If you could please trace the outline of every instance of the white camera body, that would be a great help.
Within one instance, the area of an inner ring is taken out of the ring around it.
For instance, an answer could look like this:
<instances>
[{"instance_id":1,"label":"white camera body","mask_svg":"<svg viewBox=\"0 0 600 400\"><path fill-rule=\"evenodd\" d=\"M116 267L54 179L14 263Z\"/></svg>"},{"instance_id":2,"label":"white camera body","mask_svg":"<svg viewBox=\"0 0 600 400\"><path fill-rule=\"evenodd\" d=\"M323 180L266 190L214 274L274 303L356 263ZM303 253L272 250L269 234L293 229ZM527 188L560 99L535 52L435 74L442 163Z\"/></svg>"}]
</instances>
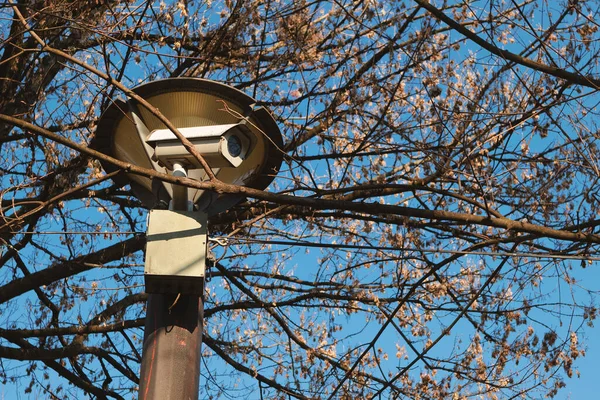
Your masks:
<instances>
[{"instance_id":1,"label":"white camera body","mask_svg":"<svg viewBox=\"0 0 600 400\"><path fill-rule=\"evenodd\" d=\"M251 150L253 134L243 122L234 124L227 124L179 128L179 132L189 140L206 161L211 168L238 167L248 156ZM174 164L179 164L188 169L195 169L202 168L196 158L185 149L179 139L168 129L156 129L151 132L145 141L154 149L153 160L169 170L174 170Z\"/></svg>"}]
</instances>

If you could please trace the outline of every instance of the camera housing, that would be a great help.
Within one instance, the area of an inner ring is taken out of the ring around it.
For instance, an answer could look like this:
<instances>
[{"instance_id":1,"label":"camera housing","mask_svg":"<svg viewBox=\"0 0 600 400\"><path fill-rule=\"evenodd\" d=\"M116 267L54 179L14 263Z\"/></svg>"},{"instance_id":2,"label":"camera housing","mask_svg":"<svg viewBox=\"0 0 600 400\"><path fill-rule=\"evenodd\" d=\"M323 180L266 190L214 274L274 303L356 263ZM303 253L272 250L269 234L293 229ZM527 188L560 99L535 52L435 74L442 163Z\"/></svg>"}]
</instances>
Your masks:
<instances>
[{"instance_id":1,"label":"camera housing","mask_svg":"<svg viewBox=\"0 0 600 400\"><path fill-rule=\"evenodd\" d=\"M238 167L251 151L253 134L244 123L213 125L179 128L180 133L190 141L206 161L211 168ZM170 170L174 170L174 164L179 164L189 169L202 168L198 160L183 147L179 139L168 129L156 129L146 138L146 143L154 149L152 160L158 162L158 164Z\"/></svg>"}]
</instances>

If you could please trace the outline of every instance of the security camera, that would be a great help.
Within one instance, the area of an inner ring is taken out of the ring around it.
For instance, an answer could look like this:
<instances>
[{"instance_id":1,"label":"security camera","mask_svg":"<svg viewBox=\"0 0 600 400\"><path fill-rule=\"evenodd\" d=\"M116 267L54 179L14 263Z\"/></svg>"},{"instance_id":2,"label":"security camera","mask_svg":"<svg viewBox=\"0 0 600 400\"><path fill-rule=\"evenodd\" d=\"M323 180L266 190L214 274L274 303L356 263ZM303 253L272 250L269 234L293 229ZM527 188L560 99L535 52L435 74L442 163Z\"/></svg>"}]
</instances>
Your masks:
<instances>
[{"instance_id":1,"label":"security camera","mask_svg":"<svg viewBox=\"0 0 600 400\"><path fill-rule=\"evenodd\" d=\"M179 128L179 132L190 141L206 161L211 168L238 167L248 156L251 150L253 134L243 122L234 124L229 124ZM149 134L146 141L155 150L152 159L169 170L174 170L174 164L180 164L189 169L202 168L194 156L189 153L173 132L168 129L156 129Z\"/></svg>"}]
</instances>

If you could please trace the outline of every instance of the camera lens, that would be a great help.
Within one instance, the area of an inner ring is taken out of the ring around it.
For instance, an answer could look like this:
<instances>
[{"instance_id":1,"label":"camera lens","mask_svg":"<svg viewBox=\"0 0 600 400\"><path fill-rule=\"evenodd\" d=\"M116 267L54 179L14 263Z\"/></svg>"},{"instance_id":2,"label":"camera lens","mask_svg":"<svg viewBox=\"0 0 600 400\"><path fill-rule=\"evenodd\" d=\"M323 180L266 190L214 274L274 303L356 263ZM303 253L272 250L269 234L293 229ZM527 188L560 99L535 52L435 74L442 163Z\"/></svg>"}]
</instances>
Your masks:
<instances>
[{"instance_id":1,"label":"camera lens","mask_svg":"<svg viewBox=\"0 0 600 400\"><path fill-rule=\"evenodd\" d=\"M232 135L228 137L227 144L227 149L231 156L233 157L237 157L241 155L242 149L242 144L239 138L236 135Z\"/></svg>"}]
</instances>

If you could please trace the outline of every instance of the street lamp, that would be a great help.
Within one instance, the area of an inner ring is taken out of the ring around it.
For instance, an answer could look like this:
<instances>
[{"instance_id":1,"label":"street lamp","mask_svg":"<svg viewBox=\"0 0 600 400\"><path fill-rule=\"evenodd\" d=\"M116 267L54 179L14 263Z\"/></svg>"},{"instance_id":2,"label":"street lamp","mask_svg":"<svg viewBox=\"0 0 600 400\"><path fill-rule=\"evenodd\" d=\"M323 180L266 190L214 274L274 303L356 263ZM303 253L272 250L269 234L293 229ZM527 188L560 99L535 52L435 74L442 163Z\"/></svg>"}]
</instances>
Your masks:
<instances>
[{"instance_id":1,"label":"street lamp","mask_svg":"<svg viewBox=\"0 0 600 400\"><path fill-rule=\"evenodd\" d=\"M202 338L202 298L207 250L207 218L235 205L244 198L238 195L220 194L173 184L135 174L123 173L113 178L117 183L130 185L132 192L150 211L148 224L145 269L145 287L149 293L140 379L139 399L198 399L200 349ZM277 173L282 161L282 137L274 119L265 108L257 105L254 99L237 89L214 81L195 78L172 78L144 84L133 89L134 93L142 98L171 122L202 156L216 177L223 182L265 190ZM196 158L189 153L174 133L157 117L155 112L133 99L113 101L100 118L96 132L95 149L134 165L172 175L204 181L209 177ZM116 166L101 161L106 172L116 171Z\"/></svg>"},{"instance_id":2,"label":"street lamp","mask_svg":"<svg viewBox=\"0 0 600 400\"><path fill-rule=\"evenodd\" d=\"M282 162L282 141L281 134L273 118L265 108L257 105L254 99L235 88L213 81L195 78L173 78L149 82L132 90L155 107L181 131L189 130L199 132L207 127L237 125L238 129L250 134L252 150L236 168L224 166L211 165L216 176L221 182L237 184L262 190L271 183ZM164 131L167 127L151 112L133 101L115 100L102 115L97 128L96 149L137 166L167 172L166 168L153 159L154 150L147 140L153 131ZM119 183L129 183L134 194L149 209L166 209L172 197L172 185L135 174L125 174L115 179ZM195 189L188 189L188 195L196 210L204 211L210 216L226 210L243 199L236 195L213 193ZM203 169L192 169L187 176L201 181L207 179ZM111 172L118 169L109 163L101 163L106 172ZM237 146L235 138L226 142L233 153Z\"/></svg>"}]
</instances>

